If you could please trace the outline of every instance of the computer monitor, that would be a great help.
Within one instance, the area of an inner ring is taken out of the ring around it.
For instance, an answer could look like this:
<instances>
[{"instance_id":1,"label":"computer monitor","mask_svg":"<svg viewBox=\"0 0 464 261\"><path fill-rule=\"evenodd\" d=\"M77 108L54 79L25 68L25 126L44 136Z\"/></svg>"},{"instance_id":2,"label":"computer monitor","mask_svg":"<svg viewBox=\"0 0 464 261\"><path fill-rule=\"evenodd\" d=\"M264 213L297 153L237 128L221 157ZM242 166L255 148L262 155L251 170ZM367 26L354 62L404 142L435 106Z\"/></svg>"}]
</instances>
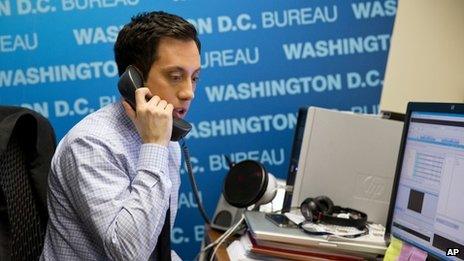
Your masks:
<instances>
[{"instance_id":1,"label":"computer monitor","mask_svg":"<svg viewBox=\"0 0 464 261\"><path fill-rule=\"evenodd\" d=\"M290 158L289 165L286 182L287 188L291 189L286 189L282 208L282 212L289 212L291 209L291 204L293 193L293 187L295 182L298 166L298 162L305 129L307 113L308 111L308 107L299 108L297 120L297 123L295 127Z\"/></svg>"},{"instance_id":2,"label":"computer monitor","mask_svg":"<svg viewBox=\"0 0 464 261\"><path fill-rule=\"evenodd\" d=\"M409 103L407 109L391 200L387 225L387 238L391 235L429 253L430 256L442 259L457 260L464 260L464 104L426 103Z\"/></svg>"}]
</instances>

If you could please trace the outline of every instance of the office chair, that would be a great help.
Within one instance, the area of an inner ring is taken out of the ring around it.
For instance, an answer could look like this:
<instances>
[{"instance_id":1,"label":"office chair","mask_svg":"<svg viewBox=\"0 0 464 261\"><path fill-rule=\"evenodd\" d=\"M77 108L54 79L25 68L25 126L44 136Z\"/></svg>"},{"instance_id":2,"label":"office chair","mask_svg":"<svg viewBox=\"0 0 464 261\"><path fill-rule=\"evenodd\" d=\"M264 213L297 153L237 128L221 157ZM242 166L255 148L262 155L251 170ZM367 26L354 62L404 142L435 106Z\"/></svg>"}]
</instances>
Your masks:
<instances>
[{"instance_id":1,"label":"office chair","mask_svg":"<svg viewBox=\"0 0 464 261\"><path fill-rule=\"evenodd\" d=\"M48 218L46 203L47 176L50 169L50 163L56 144L54 131L47 119L35 112L24 108L0 106L0 242L0 260L38 260L42 251L46 226Z\"/></svg>"}]
</instances>

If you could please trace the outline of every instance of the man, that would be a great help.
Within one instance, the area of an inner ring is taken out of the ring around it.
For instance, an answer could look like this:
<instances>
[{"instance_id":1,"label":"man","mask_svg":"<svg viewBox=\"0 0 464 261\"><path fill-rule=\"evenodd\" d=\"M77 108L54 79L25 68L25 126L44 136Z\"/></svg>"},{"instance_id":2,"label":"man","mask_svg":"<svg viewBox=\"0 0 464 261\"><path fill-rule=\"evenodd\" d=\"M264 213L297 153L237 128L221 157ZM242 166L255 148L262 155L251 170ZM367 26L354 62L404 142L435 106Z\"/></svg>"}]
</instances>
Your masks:
<instances>
[{"instance_id":1,"label":"man","mask_svg":"<svg viewBox=\"0 0 464 261\"><path fill-rule=\"evenodd\" d=\"M52 161L52 171L49 178L48 207L50 218L47 229L44 248L41 260L158 260L171 257L169 233L176 215L179 185L180 151L178 143L170 142L173 117L182 118L186 115L193 97L200 70L200 45L195 28L181 17L161 12L137 14L119 33L114 50L120 76L130 64L139 69L146 81L147 88L139 88L136 92L136 107L135 111L124 101L107 106L88 116L71 129L60 143ZM168 245L162 246L159 242L167 240ZM173 258L178 259L173 251Z\"/></svg>"}]
</instances>

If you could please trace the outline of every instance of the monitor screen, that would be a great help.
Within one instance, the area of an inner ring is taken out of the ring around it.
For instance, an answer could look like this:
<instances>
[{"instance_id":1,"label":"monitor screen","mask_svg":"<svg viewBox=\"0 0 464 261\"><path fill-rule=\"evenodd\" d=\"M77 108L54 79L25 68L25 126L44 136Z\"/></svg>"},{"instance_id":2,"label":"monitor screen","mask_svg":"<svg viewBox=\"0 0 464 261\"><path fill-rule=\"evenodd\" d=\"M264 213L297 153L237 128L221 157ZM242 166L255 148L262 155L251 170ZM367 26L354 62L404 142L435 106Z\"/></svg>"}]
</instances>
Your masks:
<instances>
[{"instance_id":1,"label":"monitor screen","mask_svg":"<svg viewBox=\"0 0 464 261\"><path fill-rule=\"evenodd\" d=\"M392 199L394 203L391 210L391 235L424 250L433 255L442 259L459 260L464 260L464 112L459 113L440 111L415 111L411 105L406 118L408 124L404 124L406 129L403 138L399 164L395 185L396 195Z\"/></svg>"}]
</instances>

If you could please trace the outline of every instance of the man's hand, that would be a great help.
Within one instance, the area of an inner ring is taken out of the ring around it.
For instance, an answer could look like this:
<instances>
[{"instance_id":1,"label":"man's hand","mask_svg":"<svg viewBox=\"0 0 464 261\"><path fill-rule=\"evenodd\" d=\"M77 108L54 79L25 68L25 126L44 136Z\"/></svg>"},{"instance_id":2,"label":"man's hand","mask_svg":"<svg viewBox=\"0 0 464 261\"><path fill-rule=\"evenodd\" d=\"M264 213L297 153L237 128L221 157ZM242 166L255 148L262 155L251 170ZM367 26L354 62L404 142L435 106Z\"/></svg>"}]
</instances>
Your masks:
<instances>
[{"instance_id":1,"label":"man's hand","mask_svg":"<svg viewBox=\"0 0 464 261\"><path fill-rule=\"evenodd\" d=\"M168 104L166 100L162 100L157 96L153 96L148 88L139 88L135 91L136 105L136 111L133 110L129 104L125 101L122 101L126 112L129 117L134 123L144 143L155 143L164 146L168 146L172 132L173 119L172 115L173 111L173 104ZM145 97L152 97L147 101Z\"/></svg>"}]
</instances>

